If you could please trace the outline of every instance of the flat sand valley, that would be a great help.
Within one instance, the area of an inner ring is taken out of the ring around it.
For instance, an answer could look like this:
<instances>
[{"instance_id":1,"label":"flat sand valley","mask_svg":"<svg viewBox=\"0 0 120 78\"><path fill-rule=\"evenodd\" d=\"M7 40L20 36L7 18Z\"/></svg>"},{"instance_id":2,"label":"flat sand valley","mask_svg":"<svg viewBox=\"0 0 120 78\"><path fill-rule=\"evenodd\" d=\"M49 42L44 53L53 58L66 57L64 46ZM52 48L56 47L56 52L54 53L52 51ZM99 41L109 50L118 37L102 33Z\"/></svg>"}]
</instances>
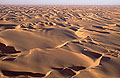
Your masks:
<instances>
[{"instance_id":1,"label":"flat sand valley","mask_svg":"<svg viewBox=\"0 0 120 78\"><path fill-rule=\"evenodd\" d=\"M120 78L120 6L30 6L26 6L18 5L20 6L6 5L0 5L0 78Z\"/></svg>"}]
</instances>

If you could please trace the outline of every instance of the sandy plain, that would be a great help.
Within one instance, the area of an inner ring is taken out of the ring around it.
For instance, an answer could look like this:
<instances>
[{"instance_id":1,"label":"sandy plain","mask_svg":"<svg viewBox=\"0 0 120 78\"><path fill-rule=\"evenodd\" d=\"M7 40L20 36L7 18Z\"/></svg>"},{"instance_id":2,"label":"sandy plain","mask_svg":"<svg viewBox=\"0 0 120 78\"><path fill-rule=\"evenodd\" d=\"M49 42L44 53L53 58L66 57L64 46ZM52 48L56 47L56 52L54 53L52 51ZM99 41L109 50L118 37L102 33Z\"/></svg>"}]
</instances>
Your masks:
<instances>
[{"instance_id":1,"label":"sandy plain","mask_svg":"<svg viewBox=\"0 0 120 78\"><path fill-rule=\"evenodd\" d=\"M26 6L18 5L20 6L6 5L0 5L0 78L120 78L120 6Z\"/></svg>"}]
</instances>

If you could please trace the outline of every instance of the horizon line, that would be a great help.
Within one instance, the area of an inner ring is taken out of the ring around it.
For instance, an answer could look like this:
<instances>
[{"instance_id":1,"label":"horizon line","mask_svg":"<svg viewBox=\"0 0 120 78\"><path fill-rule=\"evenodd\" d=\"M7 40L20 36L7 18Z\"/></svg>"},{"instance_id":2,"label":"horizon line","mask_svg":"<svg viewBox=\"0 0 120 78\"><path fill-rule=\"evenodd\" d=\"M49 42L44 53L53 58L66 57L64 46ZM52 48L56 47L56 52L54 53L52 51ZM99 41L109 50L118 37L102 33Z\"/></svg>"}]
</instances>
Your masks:
<instances>
[{"instance_id":1,"label":"horizon line","mask_svg":"<svg viewBox=\"0 0 120 78\"><path fill-rule=\"evenodd\" d=\"M83 4L79 5L73 4L65 4L67 5L63 4L0 4L1 5L31 5L35 6L33 5L37 6L41 6L39 5L45 6L120 6L120 5L113 5L109 4L105 5L100 4L98 5L97 4L91 5Z\"/></svg>"}]
</instances>

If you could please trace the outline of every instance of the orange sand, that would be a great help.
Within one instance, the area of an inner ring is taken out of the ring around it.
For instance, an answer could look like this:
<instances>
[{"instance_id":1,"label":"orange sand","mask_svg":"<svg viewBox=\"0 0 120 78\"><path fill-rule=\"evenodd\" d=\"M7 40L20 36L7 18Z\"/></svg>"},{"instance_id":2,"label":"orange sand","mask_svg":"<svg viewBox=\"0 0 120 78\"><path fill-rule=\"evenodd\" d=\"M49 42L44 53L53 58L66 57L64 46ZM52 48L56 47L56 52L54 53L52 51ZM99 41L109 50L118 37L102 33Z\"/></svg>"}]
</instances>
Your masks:
<instances>
[{"instance_id":1,"label":"orange sand","mask_svg":"<svg viewBox=\"0 0 120 78\"><path fill-rule=\"evenodd\" d=\"M19 6L1 5L0 8L0 78L120 78L120 6Z\"/></svg>"}]
</instances>

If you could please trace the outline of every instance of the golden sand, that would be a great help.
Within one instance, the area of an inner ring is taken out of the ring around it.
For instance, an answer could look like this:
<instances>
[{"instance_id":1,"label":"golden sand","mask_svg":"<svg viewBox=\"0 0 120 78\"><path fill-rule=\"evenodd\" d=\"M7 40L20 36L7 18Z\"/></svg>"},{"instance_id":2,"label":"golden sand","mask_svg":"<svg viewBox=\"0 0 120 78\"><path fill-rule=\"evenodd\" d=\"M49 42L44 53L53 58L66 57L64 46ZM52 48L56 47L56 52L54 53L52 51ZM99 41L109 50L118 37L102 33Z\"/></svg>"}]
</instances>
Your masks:
<instances>
[{"instance_id":1,"label":"golden sand","mask_svg":"<svg viewBox=\"0 0 120 78\"><path fill-rule=\"evenodd\" d=\"M0 78L120 78L120 6L21 6L1 5L0 8Z\"/></svg>"}]
</instances>

